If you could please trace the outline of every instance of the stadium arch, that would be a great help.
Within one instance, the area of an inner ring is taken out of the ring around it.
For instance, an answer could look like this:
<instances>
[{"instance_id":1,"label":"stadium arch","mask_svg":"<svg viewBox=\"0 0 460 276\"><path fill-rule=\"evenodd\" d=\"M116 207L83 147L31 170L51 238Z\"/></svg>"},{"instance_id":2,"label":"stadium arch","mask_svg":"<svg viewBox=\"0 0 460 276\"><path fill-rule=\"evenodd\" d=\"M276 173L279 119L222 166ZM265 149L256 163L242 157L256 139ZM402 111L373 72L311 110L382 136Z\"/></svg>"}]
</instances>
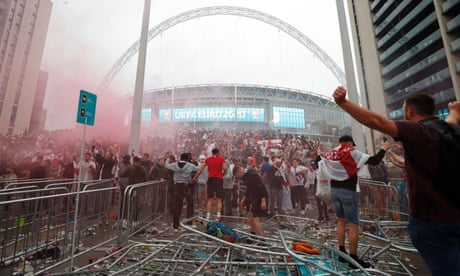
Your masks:
<instances>
[{"instance_id":1,"label":"stadium arch","mask_svg":"<svg viewBox=\"0 0 460 276\"><path fill-rule=\"evenodd\" d=\"M333 74L343 86L346 86L346 81L345 74L329 55L306 35L296 28L284 21L272 15L256 10L243 7L233 6L211 6L190 10L173 16L165 20L149 30L148 37L148 42L163 32L176 25L193 19L207 16L226 15L241 16L261 21L281 30L296 40L313 53ZM139 50L139 39L127 49L125 52L116 62L108 74L104 78L100 86L101 88L108 87L113 79L123 67Z\"/></svg>"}]
</instances>

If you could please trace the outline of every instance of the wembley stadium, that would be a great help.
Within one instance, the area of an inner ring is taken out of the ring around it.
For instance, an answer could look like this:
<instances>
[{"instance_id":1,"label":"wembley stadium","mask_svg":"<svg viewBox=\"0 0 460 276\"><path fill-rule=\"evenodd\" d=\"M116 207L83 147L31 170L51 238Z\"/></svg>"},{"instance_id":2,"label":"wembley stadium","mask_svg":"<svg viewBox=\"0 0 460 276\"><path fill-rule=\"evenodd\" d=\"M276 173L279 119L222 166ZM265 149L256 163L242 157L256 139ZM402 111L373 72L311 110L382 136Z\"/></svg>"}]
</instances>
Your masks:
<instances>
[{"instance_id":1,"label":"wembley stadium","mask_svg":"<svg viewBox=\"0 0 460 276\"><path fill-rule=\"evenodd\" d=\"M289 133L321 138L332 138L347 133L351 133L351 120L348 114L342 111L330 98L310 92L285 88L242 84L208 84L171 87L144 91L143 100L142 116L143 128L154 128L156 132L173 126L178 127L208 128L239 129L274 129Z\"/></svg>"}]
</instances>

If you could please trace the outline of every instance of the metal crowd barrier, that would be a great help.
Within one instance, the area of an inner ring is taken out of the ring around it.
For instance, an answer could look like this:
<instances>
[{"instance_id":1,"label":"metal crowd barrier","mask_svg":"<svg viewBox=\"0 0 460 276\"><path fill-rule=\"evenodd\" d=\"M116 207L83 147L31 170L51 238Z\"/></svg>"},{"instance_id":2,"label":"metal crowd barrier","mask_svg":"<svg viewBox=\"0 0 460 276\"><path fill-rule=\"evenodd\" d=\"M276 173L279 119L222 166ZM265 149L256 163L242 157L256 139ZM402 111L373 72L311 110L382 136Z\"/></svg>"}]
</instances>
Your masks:
<instances>
[{"instance_id":1,"label":"metal crowd barrier","mask_svg":"<svg viewBox=\"0 0 460 276\"><path fill-rule=\"evenodd\" d=\"M68 258L72 245L74 208L76 193L71 191L71 186L76 184L63 181L60 186L59 181L47 181L47 188L39 188L44 182L38 182L28 181L16 187L9 187L0 191L0 275L22 275L28 272L38 273L47 269ZM97 223L101 216L111 208L112 202L108 199L117 187L113 187L111 181L99 181L90 183L80 183L82 187L80 195L82 203L79 213L79 219L76 250L80 250L81 246L90 244L86 230L92 225Z\"/></svg>"},{"instance_id":2,"label":"metal crowd barrier","mask_svg":"<svg viewBox=\"0 0 460 276\"><path fill-rule=\"evenodd\" d=\"M364 236L359 243L360 253L374 265L374 269L351 269L348 264L354 262L337 250L335 235L335 224L331 223L318 222L314 219L284 215L278 215L263 221L265 235L262 237L251 234L245 218L223 216L221 222L210 221L198 216L181 220L180 232L174 231L169 226L163 231L157 231L156 234L132 236L125 244L115 247L106 247L105 254L88 262L88 256L94 256L93 250L101 252L102 245L98 244L89 248L80 247L81 251L77 257L87 261L83 264L78 263L73 271L65 271L69 265L55 268L48 267L48 271L54 275L413 275L408 268L410 264L395 246L389 241L377 242L371 237ZM165 214L156 209L160 202L154 200L162 195L159 189L162 184L166 187L165 182L151 182L137 184L127 188L123 194L124 206L121 210L118 222L125 220L131 224L126 227L116 228L121 234L117 237L133 234L146 227ZM294 242L309 242L322 251L320 255L312 255L294 247ZM339 255L348 262L343 263L338 260ZM213 226L220 227L216 232ZM164 225L164 219L158 222ZM390 242L391 248L385 245ZM163 206L167 207L167 200ZM236 233L238 237L232 237ZM87 240L82 241L87 244Z\"/></svg>"},{"instance_id":3,"label":"metal crowd barrier","mask_svg":"<svg viewBox=\"0 0 460 276\"><path fill-rule=\"evenodd\" d=\"M1 179L0 182L0 190L3 189L10 189L15 187L19 187L31 185L35 185L38 187L44 188L47 185L51 183L58 183L66 181L62 179L47 178L41 179L27 179L23 178L21 179Z\"/></svg>"},{"instance_id":4,"label":"metal crowd barrier","mask_svg":"<svg viewBox=\"0 0 460 276\"><path fill-rule=\"evenodd\" d=\"M408 220L408 200L407 191L405 183L405 180L402 178L389 178L388 181L388 185L389 185L395 188L398 192L398 196L397 200L399 200L399 206L401 213L401 220L405 221Z\"/></svg>"},{"instance_id":5,"label":"metal crowd barrier","mask_svg":"<svg viewBox=\"0 0 460 276\"><path fill-rule=\"evenodd\" d=\"M167 217L168 196L167 183L163 181L151 181L128 186L121 196L119 186L113 184L112 180L81 182L79 192L79 208L77 216L77 224L75 228L75 210L77 194L76 189L78 182L72 181L48 179L44 181L21 181L0 190L0 275L22 275L31 272L37 275L45 273L71 271L70 264L75 262L75 266L87 265L88 261L88 254L92 254L96 251L102 251L106 248L115 247L127 242L128 238L148 227L153 222L158 219ZM75 244L71 243L75 234ZM124 221L127 227L122 227Z\"/></svg>"},{"instance_id":6,"label":"metal crowd barrier","mask_svg":"<svg viewBox=\"0 0 460 276\"><path fill-rule=\"evenodd\" d=\"M361 217L367 219L372 219L400 221L402 218L405 219L407 214L402 212L401 203L401 197L398 189L394 186L383 182L360 178L359 181L360 190L359 197Z\"/></svg>"},{"instance_id":7,"label":"metal crowd barrier","mask_svg":"<svg viewBox=\"0 0 460 276\"><path fill-rule=\"evenodd\" d=\"M380 182L364 179L360 179L360 185L361 189L360 200L361 217L360 221L363 228L363 234L369 238L383 243L383 246L378 250L370 254L370 260L377 262L382 262L388 258L387 264L396 264L400 269L398 272L392 271L392 273L403 275L413 275L412 271L408 268L414 268L408 262L401 258L398 252L417 253L417 251L412 244L407 229L408 219L407 206L407 196L405 192L405 187L403 179L392 179L388 184Z\"/></svg>"},{"instance_id":8,"label":"metal crowd barrier","mask_svg":"<svg viewBox=\"0 0 460 276\"><path fill-rule=\"evenodd\" d=\"M119 215L117 224L119 232L119 243L122 244L126 243L126 237L131 235L134 230L144 229L149 225L158 220L168 218L168 186L166 181L149 181L147 182L130 185L126 188L122 196L122 201L120 205Z\"/></svg>"}]
</instances>

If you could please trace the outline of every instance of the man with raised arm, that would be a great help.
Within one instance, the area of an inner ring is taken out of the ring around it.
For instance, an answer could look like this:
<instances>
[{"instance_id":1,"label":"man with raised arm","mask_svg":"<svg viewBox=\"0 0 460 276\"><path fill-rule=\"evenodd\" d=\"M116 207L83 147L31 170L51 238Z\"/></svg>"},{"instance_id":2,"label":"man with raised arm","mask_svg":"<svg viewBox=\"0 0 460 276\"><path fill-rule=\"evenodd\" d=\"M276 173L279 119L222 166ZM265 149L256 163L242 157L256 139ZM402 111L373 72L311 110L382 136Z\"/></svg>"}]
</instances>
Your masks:
<instances>
[{"instance_id":1,"label":"man with raised arm","mask_svg":"<svg viewBox=\"0 0 460 276\"><path fill-rule=\"evenodd\" d=\"M402 142L404 149L405 158L406 180L408 192L410 217L408 226L409 234L414 245L424 259L433 275L460 275L460 210L440 192L437 186L442 185L460 185L459 179L450 179L451 183L440 183L439 178L433 176L439 176L441 169L442 151L441 136L423 122L439 119L435 116L435 103L432 96L424 93L412 95L405 99L403 106L404 120L390 120L379 114L359 106L346 98L346 88L338 87L332 95L337 104L359 122L370 128L383 132ZM453 128L458 127L460 120L460 105L457 101L448 104L450 113L446 120Z\"/></svg>"}]
</instances>

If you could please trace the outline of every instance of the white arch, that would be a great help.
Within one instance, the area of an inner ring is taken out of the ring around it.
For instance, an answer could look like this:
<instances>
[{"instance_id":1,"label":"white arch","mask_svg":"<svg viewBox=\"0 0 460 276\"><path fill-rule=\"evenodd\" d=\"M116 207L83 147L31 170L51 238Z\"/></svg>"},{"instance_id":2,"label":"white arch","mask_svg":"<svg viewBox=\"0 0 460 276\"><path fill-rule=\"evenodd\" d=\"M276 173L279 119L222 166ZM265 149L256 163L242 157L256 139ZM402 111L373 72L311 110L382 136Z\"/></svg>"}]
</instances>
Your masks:
<instances>
[{"instance_id":1,"label":"white arch","mask_svg":"<svg viewBox=\"0 0 460 276\"><path fill-rule=\"evenodd\" d=\"M212 6L195 9L176 15L165 20L149 30L148 42L163 32L176 25L189 20L205 16L224 15L229 15L242 16L261 21L276 27L295 39L308 49L323 62L323 63L334 75L342 85L346 86L346 81L345 74L335 62L315 43L303 33L291 25L269 14L248 8L233 6ZM139 46L139 41L136 41L117 61L113 66L109 73L105 76L100 87L107 87L115 76L128 61L138 52Z\"/></svg>"}]
</instances>

